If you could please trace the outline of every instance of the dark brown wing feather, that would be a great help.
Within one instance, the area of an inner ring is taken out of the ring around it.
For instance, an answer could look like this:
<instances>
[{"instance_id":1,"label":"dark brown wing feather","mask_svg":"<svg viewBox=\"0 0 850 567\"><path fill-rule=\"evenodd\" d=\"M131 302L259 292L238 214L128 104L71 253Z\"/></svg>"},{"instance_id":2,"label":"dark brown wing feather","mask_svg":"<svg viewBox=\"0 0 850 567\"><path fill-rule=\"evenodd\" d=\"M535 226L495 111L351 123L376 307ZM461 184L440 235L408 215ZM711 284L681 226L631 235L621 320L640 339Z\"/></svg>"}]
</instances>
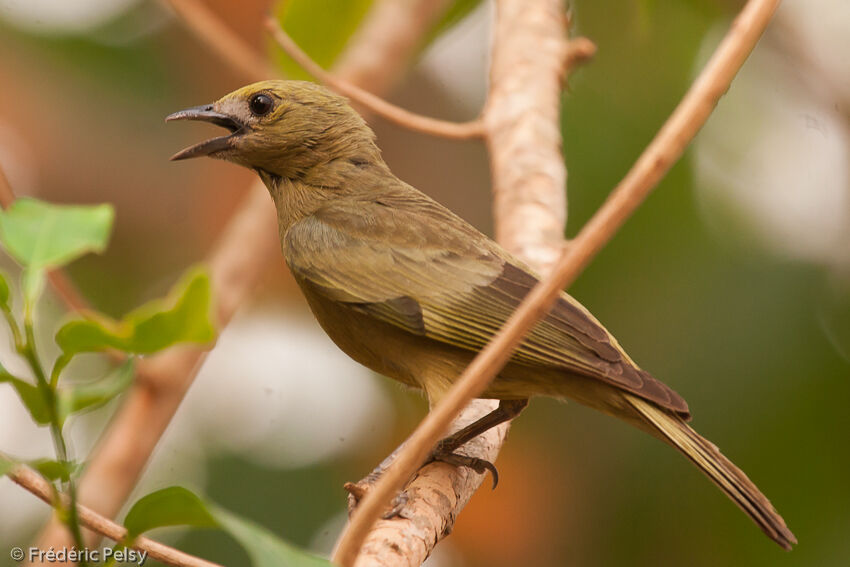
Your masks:
<instances>
[{"instance_id":1,"label":"dark brown wing feather","mask_svg":"<svg viewBox=\"0 0 850 567\"><path fill-rule=\"evenodd\" d=\"M446 209L417 192L419 198L411 201L409 192L404 192L395 203L385 194L380 202L364 200L353 202L339 199L294 225L284 238L284 251L291 270L325 296L409 332L474 351L484 347L539 280L529 270L486 237ZM577 302L564 292L544 319L536 325L511 358L517 364L563 369L568 372L602 380L686 416L688 406L677 393L636 366L607 331Z\"/></svg>"},{"instance_id":2,"label":"dark brown wing feather","mask_svg":"<svg viewBox=\"0 0 850 567\"><path fill-rule=\"evenodd\" d=\"M676 392L635 365L622 350L610 334L576 301L564 293L556 302L548 313L532 331L518 351L516 358L523 360L526 349L535 349L534 363L540 363L543 359L553 366L559 366L592 377L601 378L682 415L688 415L687 403ZM481 292L494 302L501 301L514 310L538 282L535 276L512 264L506 262L502 274ZM598 357L590 371L583 371L586 360L575 361L564 349L557 348L558 341L563 342L564 335L570 337L585 349Z\"/></svg>"}]
</instances>

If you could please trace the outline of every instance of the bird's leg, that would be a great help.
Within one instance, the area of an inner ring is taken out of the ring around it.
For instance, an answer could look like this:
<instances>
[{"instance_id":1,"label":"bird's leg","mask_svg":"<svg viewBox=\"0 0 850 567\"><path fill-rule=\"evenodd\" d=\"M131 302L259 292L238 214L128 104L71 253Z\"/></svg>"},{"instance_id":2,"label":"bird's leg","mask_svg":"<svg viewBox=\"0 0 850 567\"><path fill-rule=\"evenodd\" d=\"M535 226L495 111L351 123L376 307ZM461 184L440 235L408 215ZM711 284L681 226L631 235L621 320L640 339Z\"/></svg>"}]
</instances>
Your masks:
<instances>
[{"instance_id":1,"label":"bird's leg","mask_svg":"<svg viewBox=\"0 0 850 567\"><path fill-rule=\"evenodd\" d=\"M496 409L447 437L439 441L426 462L440 461L457 466L466 466L481 474L489 470L493 478L493 489L498 484L498 471L492 463L483 459L455 453L454 451L469 441L493 427L512 419L521 413L528 403L527 399L520 400L502 400ZM344 484L344 489L349 492L349 514L351 514L361 500L393 462L404 445L404 442L387 457L368 475L356 483L348 482ZM388 519L399 515L408 499L406 492L402 491L391 501L391 508L383 517Z\"/></svg>"},{"instance_id":2,"label":"bird's leg","mask_svg":"<svg viewBox=\"0 0 850 567\"><path fill-rule=\"evenodd\" d=\"M458 448L474 438L490 429L519 415L528 404L528 398L519 400L501 400L498 407L489 413L440 441L430 455L429 461L439 461L458 466L467 466L482 475L489 470L493 478L493 489L498 485L498 472L494 464L486 460L453 452Z\"/></svg>"}]
</instances>

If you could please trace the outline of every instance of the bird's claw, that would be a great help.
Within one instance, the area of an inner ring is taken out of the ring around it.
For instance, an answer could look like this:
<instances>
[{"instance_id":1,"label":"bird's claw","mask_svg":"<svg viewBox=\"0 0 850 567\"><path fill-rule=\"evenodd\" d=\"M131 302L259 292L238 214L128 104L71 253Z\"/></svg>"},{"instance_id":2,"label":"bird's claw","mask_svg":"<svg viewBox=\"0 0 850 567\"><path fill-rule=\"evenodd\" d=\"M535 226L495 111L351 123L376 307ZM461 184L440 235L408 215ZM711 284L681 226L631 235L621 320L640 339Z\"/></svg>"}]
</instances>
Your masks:
<instances>
[{"instance_id":1,"label":"bird's claw","mask_svg":"<svg viewBox=\"0 0 850 567\"><path fill-rule=\"evenodd\" d=\"M452 452L441 451L439 446L430 456L430 461L438 461L457 466L462 466L470 468L480 474L484 474L488 471L490 472L493 480L492 489L495 489L498 484L499 478L498 470L493 463L484 459L473 457Z\"/></svg>"}]
</instances>

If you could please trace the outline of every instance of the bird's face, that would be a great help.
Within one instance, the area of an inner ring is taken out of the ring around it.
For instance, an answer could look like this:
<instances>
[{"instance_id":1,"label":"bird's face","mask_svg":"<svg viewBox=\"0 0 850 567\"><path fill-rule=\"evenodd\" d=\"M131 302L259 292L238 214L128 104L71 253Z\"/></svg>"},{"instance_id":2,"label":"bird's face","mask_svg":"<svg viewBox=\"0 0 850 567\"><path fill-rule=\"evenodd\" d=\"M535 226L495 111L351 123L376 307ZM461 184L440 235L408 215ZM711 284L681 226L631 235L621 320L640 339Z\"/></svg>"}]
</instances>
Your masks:
<instances>
[{"instance_id":1,"label":"bird's face","mask_svg":"<svg viewBox=\"0 0 850 567\"><path fill-rule=\"evenodd\" d=\"M194 107L171 114L165 120L202 120L226 128L231 133L198 143L175 154L171 159L178 160L204 156L227 160L249 168L284 178L295 178L306 175L317 166L345 159L358 159L362 153L375 151L373 135L360 116L347 104L346 100L322 87L309 82L276 80L256 83L239 89L211 104Z\"/></svg>"}]
</instances>

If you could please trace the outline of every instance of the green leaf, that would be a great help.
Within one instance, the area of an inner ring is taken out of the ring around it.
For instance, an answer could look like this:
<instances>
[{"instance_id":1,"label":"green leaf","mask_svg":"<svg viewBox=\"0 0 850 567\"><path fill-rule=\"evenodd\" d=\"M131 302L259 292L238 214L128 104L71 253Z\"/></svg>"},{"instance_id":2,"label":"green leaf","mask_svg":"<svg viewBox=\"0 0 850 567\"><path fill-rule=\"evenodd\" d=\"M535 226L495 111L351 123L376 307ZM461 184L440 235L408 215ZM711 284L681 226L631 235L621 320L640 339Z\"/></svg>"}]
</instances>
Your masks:
<instances>
[{"instance_id":1,"label":"green leaf","mask_svg":"<svg viewBox=\"0 0 850 567\"><path fill-rule=\"evenodd\" d=\"M152 353L181 342L207 343L215 338L215 330L210 318L210 304L211 294L209 277L206 272L196 268L183 278L164 301L153 301L127 314L120 322L95 314L89 315L87 319L70 321L60 328L56 335L56 341L63 352L53 371L54 377L73 355L82 352L95 352L112 348L130 353L145 354Z\"/></svg>"},{"instance_id":2,"label":"green leaf","mask_svg":"<svg viewBox=\"0 0 850 567\"><path fill-rule=\"evenodd\" d=\"M46 425L50 423L50 412L41 391L38 387L12 375L0 366L0 383L8 383L15 389L24 405L29 412L33 420L39 425Z\"/></svg>"},{"instance_id":3,"label":"green leaf","mask_svg":"<svg viewBox=\"0 0 850 567\"><path fill-rule=\"evenodd\" d=\"M57 398L59 419L62 424L69 415L83 411L95 409L104 405L126 390L132 382L134 374L134 359L129 359L116 369L105 377L92 383L86 383L60 389Z\"/></svg>"},{"instance_id":4,"label":"green leaf","mask_svg":"<svg viewBox=\"0 0 850 567\"><path fill-rule=\"evenodd\" d=\"M17 199L7 210L0 212L0 240L11 256L24 266L37 270L61 266L88 252L100 252L106 247L115 213L110 205L82 206L56 205L28 198Z\"/></svg>"},{"instance_id":5,"label":"green leaf","mask_svg":"<svg viewBox=\"0 0 850 567\"><path fill-rule=\"evenodd\" d=\"M69 461L65 462L47 459L37 459L39 460L29 461L27 464L40 473L42 476L51 481L59 480L66 482L82 468L82 464Z\"/></svg>"},{"instance_id":6,"label":"green leaf","mask_svg":"<svg viewBox=\"0 0 850 567\"><path fill-rule=\"evenodd\" d=\"M128 531L127 539L122 544L129 545L141 534L151 529L168 526L185 525L202 528L219 528L230 534L245 550L251 559L252 567L331 567L331 562L301 550L281 540L264 528L211 504L207 503L187 489L180 487L169 487L150 494L137 501L128 513L124 523Z\"/></svg>"},{"instance_id":7,"label":"green leaf","mask_svg":"<svg viewBox=\"0 0 850 567\"><path fill-rule=\"evenodd\" d=\"M280 24L300 47L324 68L330 67L345 48L348 41L360 24L374 0L287 0L278 3L275 9L275 14ZM303 69L277 47L273 47L273 56L288 78L311 80L312 78Z\"/></svg>"},{"instance_id":8,"label":"green leaf","mask_svg":"<svg viewBox=\"0 0 850 567\"><path fill-rule=\"evenodd\" d=\"M213 514L221 527L240 543L250 557L253 567L276 567L283 565L290 567L331 567L330 561L306 552L280 539L267 529L219 508L213 508Z\"/></svg>"},{"instance_id":9,"label":"green leaf","mask_svg":"<svg viewBox=\"0 0 850 567\"><path fill-rule=\"evenodd\" d=\"M124 524L128 531L125 545L129 545L140 535L149 530L160 527L184 525L203 528L217 528L218 524L202 500L190 491L181 487L169 487L144 496L134 504L125 518Z\"/></svg>"}]
</instances>

